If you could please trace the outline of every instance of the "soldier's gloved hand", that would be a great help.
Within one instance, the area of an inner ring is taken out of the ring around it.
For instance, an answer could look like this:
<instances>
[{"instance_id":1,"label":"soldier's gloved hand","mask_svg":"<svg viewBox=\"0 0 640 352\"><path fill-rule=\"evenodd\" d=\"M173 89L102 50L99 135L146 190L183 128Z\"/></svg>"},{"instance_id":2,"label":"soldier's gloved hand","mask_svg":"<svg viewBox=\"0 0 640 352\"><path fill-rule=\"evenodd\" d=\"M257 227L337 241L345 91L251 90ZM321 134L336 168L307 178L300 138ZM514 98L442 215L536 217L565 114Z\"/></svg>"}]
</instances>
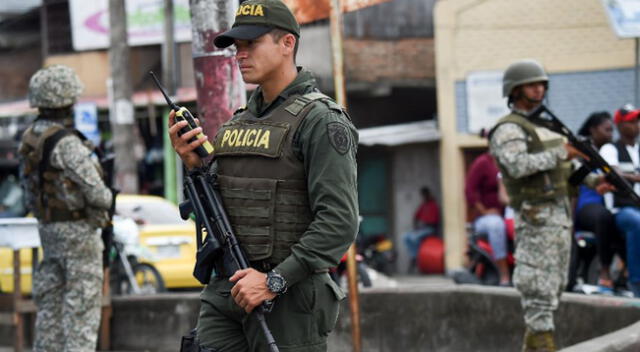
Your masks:
<instances>
[{"instance_id":1,"label":"soldier's gloved hand","mask_svg":"<svg viewBox=\"0 0 640 352\"><path fill-rule=\"evenodd\" d=\"M172 110L169 115L169 134L172 145L174 149L178 154L187 168L190 169L203 166L203 162L199 155L194 150L208 140L206 135L197 139L190 143L188 141L192 138L196 137L198 133L202 133L202 128L198 127L178 137L178 131L189 124L185 120L181 121L175 122L175 112ZM200 125L199 120L195 119L196 123Z\"/></svg>"},{"instance_id":2,"label":"soldier's gloved hand","mask_svg":"<svg viewBox=\"0 0 640 352\"><path fill-rule=\"evenodd\" d=\"M256 307L266 300L273 300L277 295L269 290L266 284L267 279L267 275L252 268L239 270L228 280L235 283L231 291L233 297L235 302L248 313L249 313Z\"/></svg>"},{"instance_id":3,"label":"soldier's gloved hand","mask_svg":"<svg viewBox=\"0 0 640 352\"><path fill-rule=\"evenodd\" d=\"M567 143L566 145L565 143L565 148L567 152L567 156L565 160L570 160L576 158L574 157L579 157L585 160L590 160L590 158L572 145Z\"/></svg>"}]
</instances>

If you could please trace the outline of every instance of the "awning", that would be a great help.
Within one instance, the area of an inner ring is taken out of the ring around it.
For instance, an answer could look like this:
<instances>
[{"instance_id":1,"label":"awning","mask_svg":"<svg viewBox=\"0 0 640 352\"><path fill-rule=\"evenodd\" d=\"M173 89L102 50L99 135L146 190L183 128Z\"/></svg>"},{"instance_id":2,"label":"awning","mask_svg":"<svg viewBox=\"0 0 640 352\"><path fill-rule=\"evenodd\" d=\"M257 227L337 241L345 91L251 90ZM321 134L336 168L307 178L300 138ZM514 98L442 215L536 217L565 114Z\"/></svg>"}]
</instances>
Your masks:
<instances>
[{"instance_id":1,"label":"awning","mask_svg":"<svg viewBox=\"0 0 640 352\"><path fill-rule=\"evenodd\" d=\"M5 103L0 104L0 118L5 117L19 116L32 114L36 114L37 110L29 106L29 103L27 99L23 100ZM134 93L132 99L135 107L144 107L150 104L157 105L166 105L166 101L159 90L149 90L147 91L139 91ZM191 102L196 100L196 91L195 87L180 87L172 98L176 103L185 102ZM99 109L108 109L108 99L105 95L100 97L80 97L77 103L95 103Z\"/></svg>"},{"instance_id":2,"label":"awning","mask_svg":"<svg viewBox=\"0 0 640 352\"><path fill-rule=\"evenodd\" d=\"M435 120L429 120L427 121L421 121L402 124L382 126L362 129L359 130L359 144L367 146L379 145L390 146L395 146L407 144L431 142L437 141L441 138Z\"/></svg>"}]
</instances>

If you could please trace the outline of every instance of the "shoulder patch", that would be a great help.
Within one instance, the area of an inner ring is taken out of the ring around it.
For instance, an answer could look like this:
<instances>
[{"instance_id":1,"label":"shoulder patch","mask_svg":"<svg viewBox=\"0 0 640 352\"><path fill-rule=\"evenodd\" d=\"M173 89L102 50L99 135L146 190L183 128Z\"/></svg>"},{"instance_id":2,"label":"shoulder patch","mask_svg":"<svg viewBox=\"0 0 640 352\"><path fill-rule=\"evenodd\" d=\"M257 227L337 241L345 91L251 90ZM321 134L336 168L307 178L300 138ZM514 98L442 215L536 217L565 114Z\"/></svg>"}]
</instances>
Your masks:
<instances>
[{"instance_id":1,"label":"shoulder patch","mask_svg":"<svg viewBox=\"0 0 640 352\"><path fill-rule=\"evenodd\" d=\"M327 124L327 132L329 139L330 143L337 152L342 155L346 154L350 150L351 146L351 141L349 135L348 127L344 124L337 122L332 122Z\"/></svg>"}]
</instances>

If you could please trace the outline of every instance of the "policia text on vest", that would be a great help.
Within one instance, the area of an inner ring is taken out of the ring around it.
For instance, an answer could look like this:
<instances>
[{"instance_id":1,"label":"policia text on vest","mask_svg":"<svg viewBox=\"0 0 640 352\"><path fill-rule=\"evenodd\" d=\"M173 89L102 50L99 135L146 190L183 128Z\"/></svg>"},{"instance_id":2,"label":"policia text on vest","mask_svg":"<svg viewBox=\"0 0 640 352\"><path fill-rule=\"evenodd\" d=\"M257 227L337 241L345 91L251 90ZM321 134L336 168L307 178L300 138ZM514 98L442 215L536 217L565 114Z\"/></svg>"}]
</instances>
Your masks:
<instances>
[{"instance_id":1,"label":"policia text on vest","mask_svg":"<svg viewBox=\"0 0 640 352\"><path fill-rule=\"evenodd\" d=\"M566 137L572 145L588 157L583 166L571 175L569 182L574 185L579 185L586 176L591 172L595 170L600 170L604 173L606 180L616 188L616 193L620 193L629 198L638 206L640 206L640 197L635 192L629 182L625 179L602 158L598 151L594 149L589 141L578 139L545 105L540 105L527 116L528 120L535 124L542 126Z\"/></svg>"}]
</instances>

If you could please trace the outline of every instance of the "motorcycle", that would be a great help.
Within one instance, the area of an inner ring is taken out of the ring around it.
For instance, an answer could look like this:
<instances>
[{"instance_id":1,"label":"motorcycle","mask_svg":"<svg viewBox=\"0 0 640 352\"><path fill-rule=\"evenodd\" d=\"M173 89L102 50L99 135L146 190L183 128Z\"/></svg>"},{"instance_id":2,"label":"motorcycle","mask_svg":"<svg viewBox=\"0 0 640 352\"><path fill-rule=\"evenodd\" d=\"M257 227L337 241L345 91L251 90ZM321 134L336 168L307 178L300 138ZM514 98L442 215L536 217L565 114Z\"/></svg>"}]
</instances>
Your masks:
<instances>
[{"instance_id":1,"label":"motorcycle","mask_svg":"<svg viewBox=\"0 0 640 352\"><path fill-rule=\"evenodd\" d=\"M384 234L363 237L362 235L357 243L358 252L362 254L364 262L371 268L388 276L391 276L394 262L395 264L396 257L396 253L394 249L393 242Z\"/></svg>"},{"instance_id":2,"label":"motorcycle","mask_svg":"<svg viewBox=\"0 0 640 352\"><path fill-rule=\"evenodd\" d=\"M480 233L473 231L469 231L468 242L468 248L466 253L468 261L466 267L467 270L455 272L452 276L455 283L462 284L498 285L500 281L500 276L498 268L493 259L493 252L486 233ZM510 270L512 273L515 266L515 260L514 256L515 246L514 244L515 236L514 222L513 217L508 214L505 218L505 222L507 237L507 262Z\"/></svg>"},{"instance_id":3,"label":"motorcycle","mask_svg":"<svg viewBox=\"0 0 640 352\"><path fill-rule=\"evenodd\" d=\"M355 246L356 244L356 268L358 275L359 282L365 287L371 287L373 282L369 273L369 268L389 276L391 275L396 256L392 241L385 234L365 236L360 230L356 237ZM341 259L338 266L330 270L330 274L333 280L339 285L344 278L347 266L347 253ZM363 221L360 215L359 224Z\"/></svg>"},{"instance_id":4,"label":"motorcycle","mask_svg":"<svg viewBox=\"0 0 640 352\"><path fill-rule=\"evenodd\" d=\"M632 292L628 290L625 274L625 264L617 254L614 258L614 262L611 266L610 275L613 279L613 288L604 288L598 285L598 274L600 270L600 263L598 259L597 248L597 238L593 232L581 230L574 231L574 241L572 245L572 253L569 274L569 281L567 287L568 291L590 295L595 294L610 295L626 297L633 297Z\"/></svg>"},{"instance_id":5,"label":"motorcycle","mask_svg":"<svg viewBox=\"0 0 640 352\"><path fill-rule=\"evenodd\" d=\"M114 233L113 242L109 254L109 272L110 286L113 293L117 295L124 294L152 294L165 291L165 287L164 282L160 273L151 262L153 255L149 250L139 244L137 224L132 219L114 216Z\"/></svg>"},{"instance_id":6,"label":"motorcycle","mask_svg":"<svg viewBox=\"0 0 640 352\"><path fill-rule=\"evenodd\" d=\"M364 262L364 258L361 254L357 253L356 256L356 268L357 272L358 280L362 285L364 287L372 287L372 282L368 272L368 265ZM337 267L331 268L329 272L331 277L339 286L343 286L341 281L346 280L347 264L347 253L345 253L341 259Z\"/></svg>"}]
</instances>

